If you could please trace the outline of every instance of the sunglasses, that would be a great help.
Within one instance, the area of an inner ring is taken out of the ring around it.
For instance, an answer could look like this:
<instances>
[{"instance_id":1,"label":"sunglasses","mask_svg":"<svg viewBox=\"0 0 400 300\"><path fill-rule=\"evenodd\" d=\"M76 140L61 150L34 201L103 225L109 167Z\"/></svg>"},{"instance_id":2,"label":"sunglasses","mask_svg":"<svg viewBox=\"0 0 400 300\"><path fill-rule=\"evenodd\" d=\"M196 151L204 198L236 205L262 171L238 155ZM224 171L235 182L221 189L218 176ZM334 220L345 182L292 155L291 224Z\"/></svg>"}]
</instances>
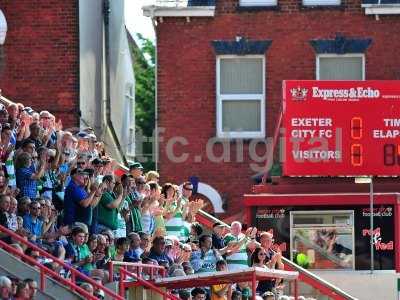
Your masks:
<instances>
[{"instance_id":1,"label":"sunglasses","mask_svg":"<svg viewBox=\"0 0 400 300\"><path fill-rule=\"evenodd\" d=\"M257 255L262 256L266 256L266 253L260 253Z\"/></svg>"},{"instance_id":2,"label":"sunglasses","mask_svg":"<svg viewBox=\"0 0 400 300\"><path fill-rule=\"evenodd\" d=\"M184 189L189 191L193 191L193 188L184 187Z\"/></svg>"}]
</instances>

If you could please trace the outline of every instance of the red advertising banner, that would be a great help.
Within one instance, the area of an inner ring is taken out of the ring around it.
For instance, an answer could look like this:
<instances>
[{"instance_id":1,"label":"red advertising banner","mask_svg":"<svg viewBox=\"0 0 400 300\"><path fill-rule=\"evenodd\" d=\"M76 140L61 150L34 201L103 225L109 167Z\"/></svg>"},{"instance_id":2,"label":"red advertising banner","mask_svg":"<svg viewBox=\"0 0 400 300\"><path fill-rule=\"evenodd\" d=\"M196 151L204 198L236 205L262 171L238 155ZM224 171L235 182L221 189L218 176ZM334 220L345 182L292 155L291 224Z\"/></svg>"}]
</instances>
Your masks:
<instances>
[{"instance_id":1,"label":"red advertising banner","mask_svg":"<svg viewBox=\"0 0 400 300\"><path fill-rule=\"evenodd\" d=\"M386 176L400 176L400 81L283 81L283 100L284 114L283 125L285 132L285 139L283 173L287 176L358 176L363 175Z\"/></svg>"}]
</instances>

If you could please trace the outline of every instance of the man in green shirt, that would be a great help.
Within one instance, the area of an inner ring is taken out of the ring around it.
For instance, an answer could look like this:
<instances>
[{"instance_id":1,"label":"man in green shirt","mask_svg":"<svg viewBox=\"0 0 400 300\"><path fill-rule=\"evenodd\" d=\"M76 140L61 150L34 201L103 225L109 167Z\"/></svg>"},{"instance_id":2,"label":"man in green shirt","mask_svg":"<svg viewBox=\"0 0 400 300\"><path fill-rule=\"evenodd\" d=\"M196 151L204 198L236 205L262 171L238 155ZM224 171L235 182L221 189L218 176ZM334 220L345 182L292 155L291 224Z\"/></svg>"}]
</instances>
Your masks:
<instances>
[{"instance_id":1,"label":"man in green shirt","mask_svg":"<svg viewBox=\"0 0 400 300\"><path fill-rule=\"evenodd\" d=\"M99 203L98 212L98 222L99 224L98 229L98 233L106 229L109 229L114 231L118 229L118 220L119 208L122 202L125 197L123 188L121 184L115 187L115 180L113 175L107 175L103 177L103 182L105 185L105 190L102 195Z\"/></svg>"}]
</instances>

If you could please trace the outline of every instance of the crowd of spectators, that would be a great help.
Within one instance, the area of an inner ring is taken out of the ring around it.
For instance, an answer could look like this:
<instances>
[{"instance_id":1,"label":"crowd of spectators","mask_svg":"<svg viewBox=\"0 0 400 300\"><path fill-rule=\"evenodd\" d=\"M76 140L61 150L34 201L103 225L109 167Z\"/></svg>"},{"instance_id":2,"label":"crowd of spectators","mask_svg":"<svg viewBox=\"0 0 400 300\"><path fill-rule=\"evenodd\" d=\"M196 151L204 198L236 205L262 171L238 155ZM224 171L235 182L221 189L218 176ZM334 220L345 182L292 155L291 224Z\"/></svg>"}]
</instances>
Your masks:
<instances>
[{"instance_id":1,"label":"crowd of spectators","mask_svg":"<svg viewBox=\"0 0 400 300\"><path fill-rule=\"evenodd\" d=\"M168 276L182 276L200 273L224 271L235 271L252 266L268 269L277 268L283 270L282 253L272 250L274 241L271 232L258 232L254 227L243 231L241 222L233 222L230 227L215 222L211 233L196 222L195 216L205 203L200 199L192 199L193 187L192 182L184 182L181 186L161 181L157 172L151 171L145 173L141 164L137 162L130 165L128 172L120 177L114 175L116 163L105 151L103 143L98 141L92 127L79 130L65 130L59 120L48 111L37 112L21 104L5 103L0 108L1 139L0 144L0 158L2 165L0 172L0 224L15 232L59 259L100 283L118 279L118 267L114 268L113 279L108 271L110 262L137 262L164 267ZM249 283L215 285L208 287L171 291L182 299L206 299L217 300L251 298L251 291ZM3 234L0 238L7 240L15 248L68 279L71 275L67 269L23 244L13 240ZM19 295L33 282L23 281L16 283L6 277L0 277L1 299L32 299L35 295L23 296ZM264 299L276 299L285 284L278 280L258 281L257 294ZM104 292L83 281L81 287L100 298L104 298ZM143 270L143 277L150 276Z\"/></svg>"}]
</instances>

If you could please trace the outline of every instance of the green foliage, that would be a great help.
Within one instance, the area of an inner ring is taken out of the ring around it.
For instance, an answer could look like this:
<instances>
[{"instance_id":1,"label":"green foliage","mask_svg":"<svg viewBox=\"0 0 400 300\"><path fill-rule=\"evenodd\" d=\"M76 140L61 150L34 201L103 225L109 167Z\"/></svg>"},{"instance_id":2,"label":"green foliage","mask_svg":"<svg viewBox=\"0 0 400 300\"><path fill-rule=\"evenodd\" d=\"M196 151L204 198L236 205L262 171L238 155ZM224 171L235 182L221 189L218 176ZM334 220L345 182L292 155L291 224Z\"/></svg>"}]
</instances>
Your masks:
<instances>
[{"instance_id":1,"label":"green foliage","mask_svg":"<svg viewBox=\"0 0 400 300\"><path fill-rule=\"evenodd\" d=\"M131 44L131 49L134 59L133 65L135 77L135 100L136 128L137 132L141 132L146 137L151 137L155 127L155 46L151 40L144 38L141 34L137 34L137 39L139 43L139 47L133 47ZM145 170L154 169L153 154L152 143L144 143L142 147L135 147L143 150L136 154L140 157L136 158L144 162ZM143 161L143 157L147 158L148 162Z\"/></svg>"}]
</instances>

